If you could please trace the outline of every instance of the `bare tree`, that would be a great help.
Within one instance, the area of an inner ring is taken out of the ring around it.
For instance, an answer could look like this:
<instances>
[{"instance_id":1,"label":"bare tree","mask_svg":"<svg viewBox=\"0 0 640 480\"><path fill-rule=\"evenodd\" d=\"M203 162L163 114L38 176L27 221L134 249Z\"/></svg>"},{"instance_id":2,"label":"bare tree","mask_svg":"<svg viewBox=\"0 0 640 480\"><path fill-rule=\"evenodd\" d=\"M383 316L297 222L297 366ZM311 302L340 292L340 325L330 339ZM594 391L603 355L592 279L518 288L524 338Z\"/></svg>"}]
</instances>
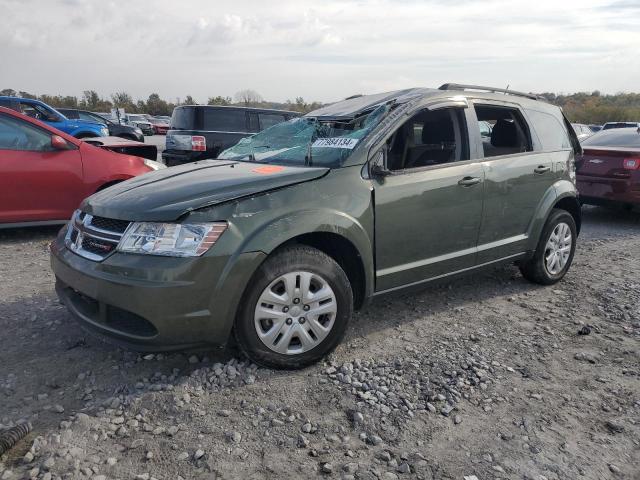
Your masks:
<instances>
[{"instance_id":1,"label":"bare tree","mask_svg":"<svg viewBox=\"0 0 640 480\"><path fill-rule=\"evenodd\" d=\"M249 89L245 89L240 91L235 94L235 99L237 103L242 103L246 106L254 106L259 104L263 102L263 98L259 93L254 90Z\"/></svg>"}]
</instances>

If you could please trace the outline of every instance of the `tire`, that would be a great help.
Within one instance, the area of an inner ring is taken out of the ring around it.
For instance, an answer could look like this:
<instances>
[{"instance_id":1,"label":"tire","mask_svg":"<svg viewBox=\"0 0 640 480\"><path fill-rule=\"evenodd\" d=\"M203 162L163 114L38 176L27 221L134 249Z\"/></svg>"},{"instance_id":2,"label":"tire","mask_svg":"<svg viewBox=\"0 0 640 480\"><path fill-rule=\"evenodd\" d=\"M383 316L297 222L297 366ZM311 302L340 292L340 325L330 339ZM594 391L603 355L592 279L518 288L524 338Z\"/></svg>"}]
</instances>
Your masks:
<instances>
[{"instance_id":1,"label":"tire","mask_svg":"<svg viewBox=\"0 0 640 480\"><path fill-rule=\"evenodd\" d=\"M353 310L353 295L351 285L343 269L331 257L316 249L302 245L288 247L274 253L259 267L246 289L234 324L234 334L239 347L247 357L257 364L276 369L299 369L319 361L339 344L347 329Z\"/></svg>"},{"instance_id":2,"label":"tire","mask_svg":"<svg viewBox=\"0 0 640 480\"><path fill-rule=\"evenodd\" d=\"M543 229L535 252L532 258L520 265L520 269L524 277L531 282L543 285L553 285L562 279L570 268L575 252L577 236L577 231L574 219L567 211L559 209L553 209ZM560 245L556 242L557 247L549 244L553 233L557 238L560 233ZM547 259L552 260L553 251L557 252L557 261L550 268ZM563 260L563 249L569 246L568 256ZM565 237L568 232L571 236L570 241Z\"/></svg>"}]
</instances>

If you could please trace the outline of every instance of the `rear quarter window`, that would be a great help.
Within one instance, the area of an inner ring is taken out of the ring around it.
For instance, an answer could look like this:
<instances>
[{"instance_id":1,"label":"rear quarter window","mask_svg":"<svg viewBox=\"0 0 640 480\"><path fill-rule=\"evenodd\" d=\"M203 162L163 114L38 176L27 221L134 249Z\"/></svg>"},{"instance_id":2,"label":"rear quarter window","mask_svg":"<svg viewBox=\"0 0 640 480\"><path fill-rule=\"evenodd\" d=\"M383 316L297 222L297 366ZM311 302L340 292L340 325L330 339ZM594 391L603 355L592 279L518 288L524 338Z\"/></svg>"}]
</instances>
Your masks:
<instances>
[{"instance_id":1,"label":"rear quarter window","mask_svg":"<svg viewBox=\"0 0 640 480\"><path fill-rule=\"evenodd\" d=\"M172 114L170 122L170 128L174 129L187 130L191 130L195 129L194 121L195 117L195 108L175 108Z\"/></svg>"},{"instance_id":2,"label":"rear quarter window","mask_svg":"<svg viewBox=\"0 0 640 480\"><path fill-rule=\"evenodd\" d=\"M565 128L556 117L550 114L533 110L525 110L533 128L536 133L544 151L555 151L565 149L572 148L571 143Z\"/></svg>"},{"instance_id":3,"label":"rear quarter window","mask_svg":"<svg viewBox=\"0 0 640 480\"><path fill-rule=\"evenodd\" d=\"M263 130L286 120L284 114L265 113L260 113L259 115L260 129Z\"/></svg>"},{"instance_id":4,"label":"rear quarter window","mask_svg":"<svg viewBox=\"0 0 640 480\"><path fill-rule=\"evenodd\" d=\"M245 111L241 110L215 109L205 108L203 112L203 130L210 131L233 132L248 132L247 121L247 116Z\"/></svg>"}]
</instances>

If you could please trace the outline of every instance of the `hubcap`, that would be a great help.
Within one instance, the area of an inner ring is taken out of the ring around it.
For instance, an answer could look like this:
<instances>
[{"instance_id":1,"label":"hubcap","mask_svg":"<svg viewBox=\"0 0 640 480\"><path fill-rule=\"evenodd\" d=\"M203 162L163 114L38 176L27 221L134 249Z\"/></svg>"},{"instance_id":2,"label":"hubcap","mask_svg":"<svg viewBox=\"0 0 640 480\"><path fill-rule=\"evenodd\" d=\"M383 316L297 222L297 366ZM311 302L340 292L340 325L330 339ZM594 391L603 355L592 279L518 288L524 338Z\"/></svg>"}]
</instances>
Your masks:
<instances>
[{"instance_id":1,"label":"hubcap","mask_svg":"<svg viewBox=\"0 0 640 480\"><path fill-rule=\"evenodd\" d=\"M326 280L317 274L305 271L297 271L282 275L270 283L264 290L259 298L255 309L254 324L259 338L269 349L280 354L293 355L306 352L318 345L327 337L333 327L337 313L337 302L334 292Z\"/></svg>"},{"instance_id":2,"label":"hubcap","mask_svg":"<svg viewBox=\"0 0 640 480\"><path fill-rule=\"evenodd\" d=\"M565 223L559 223L552 232L545 247L544 259L545 267L548 273L552 275L557 275L564 269L568 261L571 252L572 244L572 236L570 227Z\"/></svg>"}]
</instances>

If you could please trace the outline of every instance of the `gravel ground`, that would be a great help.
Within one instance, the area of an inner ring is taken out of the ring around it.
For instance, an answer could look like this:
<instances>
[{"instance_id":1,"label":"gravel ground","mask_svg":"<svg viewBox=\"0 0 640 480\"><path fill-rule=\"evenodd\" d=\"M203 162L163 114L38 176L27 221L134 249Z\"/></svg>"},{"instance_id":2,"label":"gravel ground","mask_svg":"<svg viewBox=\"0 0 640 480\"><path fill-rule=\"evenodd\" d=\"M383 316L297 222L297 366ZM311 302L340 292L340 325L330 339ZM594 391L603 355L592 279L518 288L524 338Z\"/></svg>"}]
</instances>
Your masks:
<instances>
[{"instance_id":1,"label":"gravel ground","mask_svg":"<svg viewBox=\"0 0 640 480\"><path fill-rule=\"evenodd\" d=\"M297 372L276 372L250 365L233 351L143 356L121 350L84 335L55 297L46 249L55 229L0 231L0 416L0 430L29 420L34 431L0 459L0 479L252 479L285 478L402 479L640 479L640 214L586 207L582 234L572 269L562 283L548 288L529 284L510 266L427 289L422 292L381 299L356 315L344 342L325 363Z\"/></svg>"}]
</instances>

